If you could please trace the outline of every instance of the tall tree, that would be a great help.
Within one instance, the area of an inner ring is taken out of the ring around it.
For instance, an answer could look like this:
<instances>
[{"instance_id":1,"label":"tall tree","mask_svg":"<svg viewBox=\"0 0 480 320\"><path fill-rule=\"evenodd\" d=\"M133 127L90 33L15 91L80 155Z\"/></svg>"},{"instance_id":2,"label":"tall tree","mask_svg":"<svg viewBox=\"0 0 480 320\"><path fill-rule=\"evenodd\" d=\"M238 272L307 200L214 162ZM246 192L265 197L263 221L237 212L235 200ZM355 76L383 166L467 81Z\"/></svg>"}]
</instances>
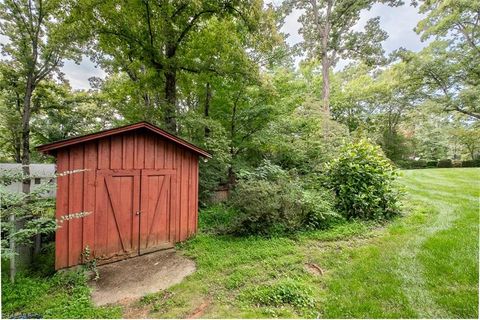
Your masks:
<instances>
[{"instance_id":1,"label":"tall tree","mask_svg":"<svg viewBox=\"0 0 480 320\"><path fill-rule=\"evenodd\" d=\"M407 52L402 53L402 59L407 62L408 68L407 72L410 76L411 81L421 83L420 91L423 95L424 99L429 99L435 101L441 108L445 112L451 112L464 114L474 119L480 119L480 59L470 55L470 60L465 59L467 52L460 50L452 49L449 42L439 40L431 43L419 53Z\"/></svg>"},{"instance_id":2,"label":"tall tree","mask_svg":"<svg viewBox=\"0 0 480 320\"><path fill-rule=\"evenodd\" d=\"M20 113L22 119L21 160L26 178L23 183L23 193L29 193L30 189L29 169L30 159L30 121L32 113L36 111L35 106L32 106L32 96L41 82L59 72L63 59L78 57L77 52L73 50L75 41L64 27L65 11L59 0L7 0L0 4L0 34L7 38L6 43L1 45L2 52L9 62L10 72L15 73L16 79L11 84L21 99Z\"/></svg>"},{"instance_id":3,"label":"tall tree","mask_svg":"<svg viewBox=\"0 0 480 320\"><path fill-rule=\"evenodd\" d=\"M205 27L212 18L234 17L237 21L243 21L248 28L254 28L262 10L262 2L257 0L247 1L231 0L219 1L215 0L201 1L153 1L149 0L117 2L103 2L83 0L78 7L78 14L90 32L89 36L96 51L97 58L108 70L126 72L131 80L155 88L163 88L161 93L155 92L163 110L164 124L167 130L177 132L177 111L180 107L178 99L178 77L180 72L195 73L218 72L199 57L192 59L190 42ZM146 107L151 106L151 96L145 96ZM203 43L207 47L215 44Z\"/></svg>"},{"instance_id":4,"label":"tall tree","mask_svg":"<svg viewBox=\"0 0 480 320\"><path fill-rule=\"evenodd\" d=\"M11 107L13 113L19 111L21 118L21 160L23 171L22 191L26 194L30 194L30 122L32 114L37 111L36 106L31 103L35 91L41 82L50 77L55 73L59 73L62 65L62 60L66 58L73 58L77 56L74 46L73 34L66 29L64 23L68 10L62 6L62 2L58 0L6 0L0 3L0 34L7 38L6 43L1 45L2 54L6 56L9 68L8 75L10 91L14 93L15 97ZM15 277L16 268L14 258L11 262L11 278ZM7 69L2 68L2 72ZM13 249L15 245L12 241Z\"/></svg>"},{"instance_id":5,"label":"tall tree","mask_svg":"<svg viewBox=\"0 0 480 320\"><path fill-rule=\"evenodd\" d=\"M413 2L420 5L419 12L425 14L425 18L418 23L416 30L424 40L432 38L436 40L420 53L412 58L412 69L422 77L425 85L425 90L429 96L435 99L442 104L445 111L459 112L475 119L480 119L480 0L461 1L445 0L427 0Z\"/></svg>"},{"instance_id":6,"label":"tall tree","mask_svg":"<svg viewBox=\"0 0 480 320\"><path fill-rule=\"evenodd\" d=\"M287 0L284 4L286 12L290 12L294 7L303 11L299 19L302 25L300 32L303 37L302 47L306 50L310 58L321 61L322 73L322 96L324 112L329 116L330 110L330 72L340 58L347 59L357 59L362 60L369 64L379 63L383 58L383 50L380 43L387 38L387 34L379 27L379 17L368 20L363 31L355 31L354 27L360 19L360 11L370 9L374 3L384 3L394 6L402 4L402 0Z\"/></svg>"}]
</instances>

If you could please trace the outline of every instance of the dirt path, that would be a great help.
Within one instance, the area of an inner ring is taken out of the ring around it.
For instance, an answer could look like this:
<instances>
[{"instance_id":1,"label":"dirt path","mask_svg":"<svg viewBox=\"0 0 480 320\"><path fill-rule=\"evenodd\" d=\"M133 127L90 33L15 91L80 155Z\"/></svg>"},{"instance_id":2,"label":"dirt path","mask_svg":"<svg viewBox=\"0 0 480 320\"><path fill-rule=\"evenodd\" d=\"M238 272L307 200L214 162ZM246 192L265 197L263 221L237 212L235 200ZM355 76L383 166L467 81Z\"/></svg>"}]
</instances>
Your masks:
<instances>
[{"instance_id":1,"label":"dirt path","mask_svg":"<svg viewBox=\"0 0 480 320\"><path fill-rule=\"evenodd\" d=\"M193 273L196 268L193 261L177 253L173 250L167 250L144 255L99 267L100 280L96 281L91 281L90 284L93 288L92 297L94 304L98 306L108 304L124 301L130 301L138 299L147 294L160 291L180 282L187 276Z\"/></svg>"}]
</instances>

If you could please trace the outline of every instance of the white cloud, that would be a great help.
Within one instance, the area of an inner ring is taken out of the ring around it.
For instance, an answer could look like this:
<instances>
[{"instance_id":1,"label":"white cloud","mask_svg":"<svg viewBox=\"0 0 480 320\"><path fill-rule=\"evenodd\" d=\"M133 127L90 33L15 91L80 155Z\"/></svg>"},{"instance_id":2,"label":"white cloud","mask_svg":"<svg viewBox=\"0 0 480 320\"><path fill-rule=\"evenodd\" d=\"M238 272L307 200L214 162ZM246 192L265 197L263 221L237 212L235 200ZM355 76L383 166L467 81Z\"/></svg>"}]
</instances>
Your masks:
<instances>
[{"instance_id":1,"label":"white cloud","mask_svg":"<svg viewBox=\"0 0 480 320\"><path fill-rule=\"evenodd\" d=\"M106 75L105 71L100 68L100 67L95 65L88 57L84 56L80 64L76 64L73 60L66 60L63 67L62 66L62 71L73 89L90 89L90 85L88 79L92 77L100 77L104 79Z\"/></svg>"},{"instance_id":2,"label":"white cloud","mask_svg":"<svg viewBox=\"0 0 480 320\"><path fill-rule=\"evenodd\" d=\"M360 24L363 26L368 19L378 16L380 16L380 22L381 28L387 32L389 37L383 44L384 49L388 53L401 47L414 51L418 51L425 47L426 43L420 40L420 36L413 31L418 22L424 17L418 13L417 9L407 4L399 7L390 7L384 4L375 4L370 11L362 12Z\"/></svg>"},{"instance_id":3,"label":"white cloud","mask_svg":"<svg viewBox=\"0 0 480 320\"><path fill-rule=\"evenodd\" d=\"M362 30L368 19L378 16L380 16L380 26L387 32L389 37L382 44L387 54L401 47L414 51L418 51L425 47L428 42L422 42L419 36L413 30L417 23L424 17L418 13L417 9L407 4L399 7L390 7L384 4L376 4L372 6L371 10L362 12L359 22L354 26L354 30ZM289 34L287 41L291 46L302 41L302 36L297 32L302 25L297 21L301 14L301 10L293 10L291 14L285 19L285 23L282 28L282 31ZM340 68L346 65L347 61L340 61L337 68ZM302 59L298 56L295 60L296 64ZM277 6L281 1L271 1Z\"/></svg>"}]
</instances>

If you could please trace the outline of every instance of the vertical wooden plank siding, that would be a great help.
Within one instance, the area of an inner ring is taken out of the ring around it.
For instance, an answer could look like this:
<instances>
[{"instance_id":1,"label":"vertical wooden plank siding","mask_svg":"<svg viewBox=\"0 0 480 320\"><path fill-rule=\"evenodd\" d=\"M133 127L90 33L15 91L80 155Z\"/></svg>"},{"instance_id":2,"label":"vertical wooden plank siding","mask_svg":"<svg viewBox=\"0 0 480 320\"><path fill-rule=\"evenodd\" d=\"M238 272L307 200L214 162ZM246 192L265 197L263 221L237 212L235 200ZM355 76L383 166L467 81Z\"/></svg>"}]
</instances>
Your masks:
<instances>
[{"instance_id":1,"label":"vertical wooden plank siding","mask_svg":"<svg viewBox=\"0 0 480 320\"><path fill-rule=\"evenodd\" d=\"M68 239L69 249L69 257L68 261L70 267L79 264L81 256L83 239L82 224L82 219L78 218L74 218L69 221L69 235ZM82 212L83 210L84 180L83 182L84 172L75 173L69 174L69 214L76 214ZM69 168L70 171L80 169L84 169L84 144L71 147L70 151Z\"/></svg>"},{"instance_id":2,"label":"vertical wooden plank siding","mask_svg":"<svg viewBox=\"0 0 480 320\"><path fill-rule=\"evenodd\" d=\"M145 136L143 133L137 132L135 135L135 157L134 168L137 169L143 169L145 165L144 157L145 155Z\"/></svg>"},{"instance_id":3,"label":"vertical wooden plank siding","mask_svg":"<svg viewBox=\"0 0 480 320\"><path fill-rule=\"evenodd\" d=\"M122 169L122 165L123 163L122 159L123 153L123 146L122 135L111 136L111 143L110 152L111 156L110 163L110 168L113 169Z\"/></svg>"},{"instance_id":4,"label":"vertical wooden plank siding","mask_svg":"<svg viewBox=\"0 0 480 320\"><path fill-rule=\"evenodd\" d=\"M145 137L144 152L145 155L144 166L143 168L148 169L153 169L155 166L156 145L155 141L155 137L150 135L146 135Z\"/></svg>"},{"instance_id":5,"label":"vertical wooden plank siding","mask_svg":"<svg viewBox=\"0 0 480 320\"><path fill-rule=\"evenodd\" d=\"M199 179L198 181L199 175L198 177L199 169L199 161L198 156L192 154L193 179L193 186L191 190L190 190L194 205L193 211L192 211L194 218L194 227L193 232L191 235L196 233L198 229L198 196L199 188L198 190Z\"/></svg>"},{"instance_id":6,"label":"vertical wooden plank siding","mask_svg":"<svg viewBox=\"0 0 480 320\"><path fill-rule=\"evenodd\" d=\"M177 242L178 210L178 193L177 188L179 171L177 167L174 163L175 159L174 149L170 147L170 143L166 141L163 144L165 152L164 157L164 167L167 169L176 169L176 175L172 176L171 181L171 190L170 188L171 195L170 199L171 203L171 210L169 218L169 241L173 243Z\"/></svg>"},{"instance_id":7,"label":"vertical wooden plank siding","mask_svg":"<svg viewBox=\"0 0 480 320\"><path fill-rule=\"evenodd\" d=\"M103 201L107 196L103 187L105 183L103 175L96 174L96 178L95 199L96 197L95 206L95 256L99 257L106 254L105 249L107 246L107 236L108 220L106 214L99 214L99 212L104 212L108 210L106 201ZM98 140L97 155L98 160L97 165L100 170L110 169L110 138L103 138Z\"/></svg>"},{"instance_id":8,"label":"vertical wooden plank siding","mask_svg":"<svg viewBox=\"0 0 480 320\"><path fill-rule=\"evenodd\" d=\"M134 136L131 134L124 134L126 135L122 135L123 139L123 169L132 169L134 168L134 164L135 146Z\"/></svg>"},{"instance_id":9,"label":"vertical wooden plank siding","mask_svg":"<svg viewBox=\"0 0 480 320\"><path fill-rule=\"evenodd\" d=\"M84 174L84 192L83 199L85 212L89 212L89 215L83 218L83 239L82 248L84 249L89 248L93 257L95 250L95 213L94 215L95 207L95 201L96 197L95 190L95 186L97 162L97 145L94 141L89 143L85 144L85 155L84 160L86 172Z\"/></svg>"},{"instance_id":10,"label":"vertical wooden plank siding","mask_svg":"<svg viewBox=\"0 0 480 320\"><path fill-rule=\"evenodd\" d=\"M181 235L180 237L181 241L185 240L188 236L188 195L189 164L187 154L182 149L181 154L181 161L182 171L180 176L181 180L181 189L180 193L181 197Z\"/></svg>"},{"instance_id":11,"label":"vertical wooden plank siding","mask_svg":"<svg viewBox=\"0 0 480 320\"><path fill-rule=\"evenodd\" d=\"M194 192L195 191L194 184L195 183L194 179L194 156L190 153L186 153L187 157L188 165L189 168L188 173L188 187L186 191L188 194L188 220L187 237L190 237L195 231L195 208L196 208Z\"/></svg>"},{"instance_id":12,"label":"vertical wooden plank siding","mask_svg":"<svg viewBox=\"0 0 480 320\"><path fill-rule=\"evenodd\" d=\"M57 178L56 207L56 218L59 223L61 222L60 226L57 230L55 235L56 247L55 268L58 269L68 267L68 221L62 222L62 216L68 215L68 195L69 191L68 176L60 176ZM62 173L68 171L69 165L69 149L61 149L57 154L57 173L61 174Z\"/></svg>"},{"instance_id":13,"label":"vertical wooden plank siding","mask_svg":"<svg viewBox=\"0 0 480 320\"><path fill-rule=\"evenodd\" d=\"M156 211L150 207L156 200L161 185L165 182L168 186L158 205L159 210L155 218L151 217L147 225L135 226L134 221L130 229L116 230L117 234L126 231L125 237L135 239L142 238L139 244L160 245L166 241L172 243L185 240L196 232L198 227L198 155L185 148L162 137L153 135L145 131L139 130L111 136L59 149L57 153L57 172L79 169L85 169L86 171L58 177L57 182L56 217L59 221L63 216L84 211L92 213L83 218L65 221L56 232L56 256L55 265L57 269L73 266L81 263L82 253L88 245L93 257L107 257L110 251L121 250L121 239L112 237L115 225L115 217L110 204L105 180L109 175L135 170L175 170L175 174L166 177L152 175L146 178L138 176L138 180L129 176L115 178L116 183L110 184L116 197L133 199L118 210L126 215L135 214L132 209L143 207L142 202L147 202L152 213ZM152 232L152 240L143 239L145 232ZM119 218L127 219L127 216Z\"/></svg>"},{"instance_id":14,"label":"vertical wooden plank siding","mask_svg":"<svg viewBox=\"0 0 480 320\"><path fill-rule=\"evenodd\" d=\"M98 150L97 154L98 160L98 169L109 169L110 167L110 139L108 138L103 138L98 140Z\"/></svg>"},{"instance_id":15,"label":"vertical wooden plank siding","mask_svg":"<svg viewBox=\"0 0 480 320\"><path fill-rule=\"evenodd\" d=\"M175 155L172 164L173 168L176 169L177 174L176 175L176 201L175 222L175 242L181 241L181 203L182 199L181 195L182 169L181 163L182 157L182 150L174 145L169 145L169 149L171 148L173 154Z\"/></svg>"},{"instance_id":16,"label":"vertical wooden plank siding","mask_svg":"<svg viewBox=\"0 0 480 320\"><path fill-rule=\"evenodd\" d=\"M155 168L158 169L162 169L166 168L165 163L166 153L167 151L165 147L165 144L162 138L158 137L155 137L156 146L155 163Z\"/></svg>"}]
</instances>

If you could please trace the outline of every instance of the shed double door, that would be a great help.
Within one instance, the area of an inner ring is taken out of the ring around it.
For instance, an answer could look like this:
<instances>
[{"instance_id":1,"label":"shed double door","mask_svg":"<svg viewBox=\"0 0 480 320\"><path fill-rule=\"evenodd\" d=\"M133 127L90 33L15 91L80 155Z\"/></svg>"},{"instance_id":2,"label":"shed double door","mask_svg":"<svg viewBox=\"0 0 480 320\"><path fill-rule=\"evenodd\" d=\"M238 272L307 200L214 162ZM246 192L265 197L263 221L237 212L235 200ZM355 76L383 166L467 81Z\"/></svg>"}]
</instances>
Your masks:
<instances>
[{"instance_id":1,"label":"shed double door","mask_svg":"<svg viewBox=\"0 0 480 320\"><path fill-rule=\"evenodd\" d=\"M170 241L170 219L173 206L173 193L175 181L175 170L162 169L164 170L97 170L96 179L95 233L95 245L94 254L100 263L105 263L173 246Z\"/></svg>"}]
</instances>

